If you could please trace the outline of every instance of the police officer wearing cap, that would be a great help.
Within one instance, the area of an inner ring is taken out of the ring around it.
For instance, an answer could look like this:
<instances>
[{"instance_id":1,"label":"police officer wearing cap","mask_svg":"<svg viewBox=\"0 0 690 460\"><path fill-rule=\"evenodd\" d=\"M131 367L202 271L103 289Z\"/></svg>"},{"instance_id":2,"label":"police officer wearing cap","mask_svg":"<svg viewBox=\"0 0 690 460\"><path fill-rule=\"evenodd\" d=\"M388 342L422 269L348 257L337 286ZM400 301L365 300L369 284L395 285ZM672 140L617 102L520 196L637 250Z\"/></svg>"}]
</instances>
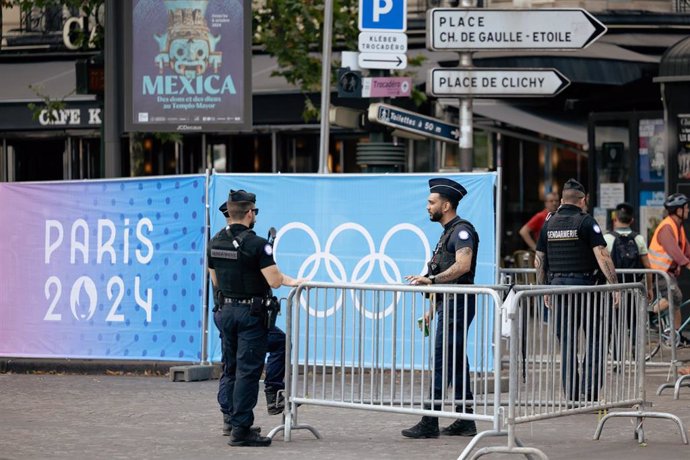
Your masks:
<instances>
[{"instance_id":1,"label":"police officer wearing cap","mask_svg":"<svg viewBox=\"0 0 690 460\"><path fill-rule=\"evenodd\" d=\"M296 286L301 282L281 273L274 261L272 247L267 240L258 236L252 231L259 211L255 206L256 196L243 190L231 190L227 204L229 226L211 239L208 251L208 262L210 275L214 288L222 292L221 319L224 369L227 379L227 400L232 430L229 445L234 446L267 446L271 444L271 438L260 436L257 431L251 429L254 421L253 409L257 402L260 377L262 373L268 344L268 331L263 317L255 312L262 300L271 297L271 289L283 286Z\"/></svg>"},{"instance_id":2,"label":"police officer wearing cap","mask_svg":"<svg viewBox=\"0 0 690 460\"><path fill-rule=\"evenodd\" d=\"M587 209L587 197L584 187L574 179L570 179L564 184L560 208L548 217L538 239L535 261L538 284L563 285L595 285L602 276L611 284L618 283L614 266L609 254L601 229L594 219L584 211ZM591 319L599 317L598 305L594 306L595 311L587 313L580 310L578 296L574 296L572 303L565 305L551 305L549 297L544 297L548 307L556 309L556 333L561 343L561 349L563 368L561 372L563 388L568 399L579 401L582 395L589 401L597 400L600 365L600 342L597 331L601 331L602 326ZM581 326L585 329L587 340L586 375L580 380L577 362L577 344L576 337ZM619 293L614 293L614 304L619 302Z\"/></svg>"},{"instance_id":3,"label":"police officer wearing cap","mask_svg":"<svg viewBox=\"0 0 690 460\"><path fill-rule=\"evenodd\" d=\"M285 348L286 338L285 334L280 328L273 326L268 332L268 357L265 368L264 388L267 404L268 415L278 415L284 411L284 398L281 392L285 387L284 383L285 367ZM232 431L231 414L229 407L227 393L228 377L223 371L220 377L217 398L223 417L223 436L230 436ZM221 332L220 337L222 341L222 311L220 303L223 299L220 289L215 288L213 318L217 329ZM225 218L228 225L219 232L216 236L228 230L230 224L226 200L218 208Z\"/></svg>"},{"instance_id":4,"label":"police officer wearing cap","mask_svg":"<svg viewBox=\"0 0 690 460\"><path fill-rule=\"evenodd\" d=\"M458 202L469 193L463 186L452 180L443 177L429 180L430 193L428 197L427 208L431 221L440 223L444 229L428 267L427 275L423 276L413 275L404 277L413 285L454 284L467 285L474 284L479 237L473 225L468 221L461 219L457 214ZM465 356L464 338L466 329L473 320L475 313L475 300L473 295L448 298L444 303L444 296L438 295L432 307L435 311L437 321L434 356L434 394L435 408L439 409L443 388L453 382L455 391L456 412L472 413L470 403L473 399L469 374L469 361ZM424 416L418 424L408 429L402 430L402 435L411 438L436 438L440 434L454 436L473 436L477 433L474 421L458 419L449 426L439 431L438 418ZM430 309L424 316L427 324L434 312ZM443 361L444 351L444 335L447 341L446 362ZM446 381L443 380L443 369L446 365ZM466 408L461 403L468 400Z\"/></svg>"}]
</instances>

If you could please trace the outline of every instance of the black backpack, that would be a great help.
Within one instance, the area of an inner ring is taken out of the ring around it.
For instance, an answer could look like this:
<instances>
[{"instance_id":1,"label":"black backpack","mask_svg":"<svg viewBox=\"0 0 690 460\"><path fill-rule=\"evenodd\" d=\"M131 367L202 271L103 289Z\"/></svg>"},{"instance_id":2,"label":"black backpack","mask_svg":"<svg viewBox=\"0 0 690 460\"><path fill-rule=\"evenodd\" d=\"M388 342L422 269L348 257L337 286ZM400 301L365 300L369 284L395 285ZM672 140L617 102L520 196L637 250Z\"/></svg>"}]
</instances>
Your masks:
<instances>
[{"instance_id":1,"label":"black backpack","mask_svg":"<svg viewBox=\"0 0 690 460\"><path fill-rule=\"evenodd\" d=\"M638 246L635 241L635 237L639 234L634 231L627 235L623 235L613 231L609 233L615 237L612 249L611 257L615 267L625 269L642 268Z\"/></svg>"}]
</instances>

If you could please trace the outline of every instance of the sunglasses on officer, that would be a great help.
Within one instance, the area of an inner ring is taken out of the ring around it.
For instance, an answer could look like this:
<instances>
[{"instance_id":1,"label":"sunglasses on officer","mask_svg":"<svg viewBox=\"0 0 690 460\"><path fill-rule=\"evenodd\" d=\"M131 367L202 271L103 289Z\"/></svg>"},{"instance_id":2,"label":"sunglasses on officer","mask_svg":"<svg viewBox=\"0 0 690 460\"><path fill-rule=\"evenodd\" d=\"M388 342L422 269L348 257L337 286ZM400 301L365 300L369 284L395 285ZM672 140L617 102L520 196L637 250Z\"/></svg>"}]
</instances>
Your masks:
<instances>
[{"instance_id":1,"label":"sunglasses on officer","mask_svg":"<svg viewBox=\"0 0 690 460\"><path fill-rule=\"evenodd\" d=\"M260 214L259 213L259 208L253 208L246 211L248 212L252 212L256 215Z\"/></svg>"}]
</instances>

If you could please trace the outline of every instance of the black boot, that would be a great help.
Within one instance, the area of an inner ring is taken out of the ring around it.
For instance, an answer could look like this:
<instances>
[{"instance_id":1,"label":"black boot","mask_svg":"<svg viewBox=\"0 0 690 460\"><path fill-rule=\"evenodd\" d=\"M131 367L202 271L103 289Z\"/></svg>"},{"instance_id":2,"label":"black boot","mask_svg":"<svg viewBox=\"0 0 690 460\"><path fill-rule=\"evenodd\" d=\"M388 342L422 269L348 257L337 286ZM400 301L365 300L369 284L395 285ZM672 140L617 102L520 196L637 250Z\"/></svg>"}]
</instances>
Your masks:
<instances>
[{"instance_id":1,"label":"black boot","mask_svg":"<svg viewBox=\"0 0 690 460\"><path fill-rule=\"evenodd\" d=\"M235 427L231 440L227 443L231 446L258 447L266 447L271 445L271 438L267 437L263 437L256 431L252 429Z\"/></svg>"},{"instance_id":2,"label":"black boot","mask_svg":"<svg viewBox=\"0 0 690 460\"><path fill-rule=\"evenodd\" d=\"M231 416L227 414L223 414L223 428L222 430L223 436L231 436L232 432L232 427L230 417ZM255 426L251 426L250 430L256 433L260 433L261 431L261 427Z\"/></svg>"},{"instance_id":3,"label":"black boot","mask_svg":"<svg viewBox=\"0 0 690 460\"><path fill-rule=\"evenodd\" d=\"M409 438L419 439L422 438L435 438L439 437L439 429L438 418L424 416L419 423L412 427L411 428L402 430L402 435Z\"/></svg>"},{"instance_id":4,"label":"black boot","mask_svg":"<svg viewBox=\"0 0 690 460\"><path fill-rule=\"evenodd\" d=\"M232 432L232 427L230 417L231 416L227 414L223 414L223 425L222 432L223 436L230 436Z\"/></svg>"},{"instance_id":5,"label":"black boot","mask_svg":"<svg viewBox=\"0 0 690 460\"><path fill-rule=\"evenodd\" d=\"M285 405L284 397L282 391L278 392L268 391L265 393L267 404L267 411L269 415L276 415L280 414L284 411Z\"/></svg>"},{"instance_id":6,"label":"black boot","mask_svg":"<svg viewBox=\"0 0 690 460\"><path fill-rule=\"evenodd\" d=\"M451 425L442 429L440 434L447 436L466 436L471 437L477 435L476 425L473 420L464 420L456 419ZM472 414L474 410L470 407L465 408L465 413ZM455 412L463 412L462 406L456 406Z\"/></svg>"},{"instance_id":7,"label":"black boot","mask_svg":"<svg viewBox=\"0 0 690 460\"><path fill-rule=\"evenodd\" d=\"M441 434L447 436L466 436L471 437L477 435L476 425L473 420L462 420L458 419L453 422L450 426L446 427L441 430Z\"/></svg>"}]
</instances>

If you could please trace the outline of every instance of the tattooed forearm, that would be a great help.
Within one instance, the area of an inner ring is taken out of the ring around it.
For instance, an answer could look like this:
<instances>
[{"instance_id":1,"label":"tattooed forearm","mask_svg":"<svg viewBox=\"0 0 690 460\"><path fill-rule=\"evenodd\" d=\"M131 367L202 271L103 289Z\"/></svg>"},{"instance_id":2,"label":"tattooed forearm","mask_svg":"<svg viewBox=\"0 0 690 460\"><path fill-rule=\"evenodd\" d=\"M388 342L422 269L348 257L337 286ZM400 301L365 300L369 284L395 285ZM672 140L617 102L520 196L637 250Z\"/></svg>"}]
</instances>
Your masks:
<instances>
[{"instance_id":1,"label":"tattooed forearm","mask_svg":"<svg viewBox=\"0 0 690 460\"><path fill-rule=\"evenodd\" d=\"M542 285L546 284L546 275L544 263L545 261L545 253L540 251L536 251L535 260L534 262L536 270L536 280L538 285Z\"/></svg>"},{"instance_id":2,"label":"tattooed forearm","mask_svg":"<svg viewBox=\"0 0 690 460\"><path fill-rule=\"evenodd\" d=\"M601 269L609 284L614 284L618 283L615 268L609 253L605 246L598 246L593 249L594 254Z\"/></svg>"},{"instance_id":3,"label":"tattooed forearm","mask_svg":"<svg viewBox=\"0 0 690 460\"><path fill-rule=\"evenodd\" d=\"M456 251L456 260L454 264L446 270L436 276L436 283L441 284L450 282L470 271L473 252L471 248L465 247Z\"/></svg>"}]
</instances>

